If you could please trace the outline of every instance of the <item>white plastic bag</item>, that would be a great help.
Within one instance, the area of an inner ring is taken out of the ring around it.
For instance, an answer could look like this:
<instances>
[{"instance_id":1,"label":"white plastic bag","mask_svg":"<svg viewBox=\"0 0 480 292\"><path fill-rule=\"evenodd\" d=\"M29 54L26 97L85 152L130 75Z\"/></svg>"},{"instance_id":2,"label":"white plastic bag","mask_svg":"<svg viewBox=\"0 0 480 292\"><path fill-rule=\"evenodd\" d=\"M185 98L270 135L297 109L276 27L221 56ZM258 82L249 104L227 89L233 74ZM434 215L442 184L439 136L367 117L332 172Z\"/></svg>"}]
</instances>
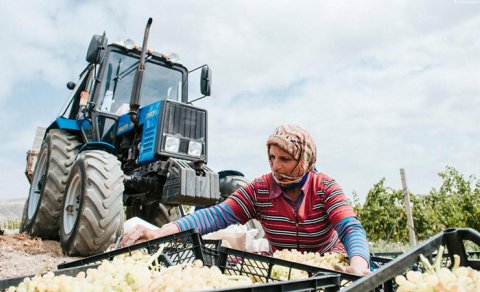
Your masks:
<instances>
[{"instance_id":1,"label":"white plastic bag","mask_svg":"<svg viewBox=\"0 0 480 292\"><path fill-rule=\"evenodd\" d=\"M132 217L124 222L124 233L126 233L137 225L142 225L150 229L151 230L155 230L160 228L138 217Z\"/></svg>"},{"instance_id":2,"label":"white plastic bag","mask_svg":"<svg viewBox=\"0 0 480 292\"><path fill-rule=\"evenodd\" d=\"M241 225L235 224L237 225L231 225L224 229L204 235L203 236L204 239L213 239L222 240L222 246L244 251L256 253L267 251L270 251L270 246L268 242L265 238L256 239L255 237L259 231L257 229L253 229L247 230L247 226Z\"/></svg>"}]
</instances>

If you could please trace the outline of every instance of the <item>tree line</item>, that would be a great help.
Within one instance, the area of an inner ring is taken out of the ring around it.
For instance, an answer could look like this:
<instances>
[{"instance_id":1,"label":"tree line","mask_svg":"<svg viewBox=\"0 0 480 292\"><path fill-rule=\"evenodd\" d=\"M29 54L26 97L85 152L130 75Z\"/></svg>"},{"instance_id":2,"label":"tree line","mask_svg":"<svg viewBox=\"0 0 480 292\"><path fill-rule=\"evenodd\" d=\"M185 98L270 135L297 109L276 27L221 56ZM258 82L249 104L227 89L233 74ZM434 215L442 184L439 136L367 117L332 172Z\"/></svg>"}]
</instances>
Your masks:
<instances>
[{"instance_id":1,"label":"tree line","mask_svg":"<svg viewBox=\"0 0 480 292\"><path fill-rule=\"evenodd\" d=\"M480 181L473 175L465 177L453 167L447 166L445 170L437 175L444 181L439 189L432 188L428 194L415 194L409 193L414 221L414 228L418 241L424 240L445 229L456 227L469 227L480 231ZM408 242L407 218L403 201L403 191L385 186L385 177L378 182L368 192L365 203L361 205L355 192L352 204L355 211L366 231L369 241L382 240L401 242Z\"/></svg>"}]
</instances>

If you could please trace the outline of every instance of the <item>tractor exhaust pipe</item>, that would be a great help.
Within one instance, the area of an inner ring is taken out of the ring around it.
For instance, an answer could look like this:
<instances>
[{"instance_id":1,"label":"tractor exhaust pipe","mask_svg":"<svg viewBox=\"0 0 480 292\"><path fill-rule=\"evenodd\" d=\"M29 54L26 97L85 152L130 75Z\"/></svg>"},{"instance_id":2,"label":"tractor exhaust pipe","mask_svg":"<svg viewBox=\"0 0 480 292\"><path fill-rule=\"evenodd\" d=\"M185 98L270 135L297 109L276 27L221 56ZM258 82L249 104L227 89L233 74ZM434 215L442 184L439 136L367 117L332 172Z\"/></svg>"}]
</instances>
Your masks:
<instances>
[{"instance_id":1,"label":"tractor exhaust pipe","mask_svg":"<svg viewBox=\"0 0 480 292\"><path fill-rule=\"evenodd\" d=\"M152 23L152 18L149 18L147 22L146 28L145 30L141 53L140 60L135 74L134 79L131 97L130 104L130 109L129 114L130 118L134 125L138 125L139 118L138 116L140 104L139 106L139 100L140 96L143 77L143 74L145 70L145 56L147 52L147 45L150 27Z\"/></svg>"}]
</instances>

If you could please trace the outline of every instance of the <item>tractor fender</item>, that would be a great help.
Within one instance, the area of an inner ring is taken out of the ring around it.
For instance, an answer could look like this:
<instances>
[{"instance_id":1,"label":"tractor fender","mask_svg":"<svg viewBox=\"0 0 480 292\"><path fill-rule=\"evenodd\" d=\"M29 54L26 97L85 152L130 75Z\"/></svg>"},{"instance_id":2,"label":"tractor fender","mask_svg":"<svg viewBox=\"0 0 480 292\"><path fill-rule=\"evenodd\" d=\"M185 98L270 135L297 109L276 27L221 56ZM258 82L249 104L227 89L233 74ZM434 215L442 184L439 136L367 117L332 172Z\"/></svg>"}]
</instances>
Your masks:
<instances>
[{"instance_id":1,"label":"tractor fender","mask_svg":"<svg viewBox=\"0 0 480 292\"><path fill-rule=\"evenodd\" d=\"M47 129L47 132L52 129L61 129L75 131L80 131L81 129L79 125L78 120L68 119L62 117L58 117Z\"/></svg>"},{"instance_id":2,"label":"tractor fender","mask_svg":"<svg viewBox=\"0 0 480 292\"><path fill-rule=\"evenodd\" d=\"M245 177L245 176L242 172L235 170L221 170L223 171L219 171L218 174L220 179L224 178L228 176L238 176Z\"/></svg>"},{"instance_id":3,"label":"tractor fender","mask_svg":"<svg viewBox=\"0 0 480 292\"><path fill-rule=\"evenodd\" d=\"M112 144L104 142L88 142L84 144L83 144L79 151L79 153L82 153L83 151L92 150L102 150L111 154L114 154L115 150L115 148Z\"/></svg>"}]
</instances>

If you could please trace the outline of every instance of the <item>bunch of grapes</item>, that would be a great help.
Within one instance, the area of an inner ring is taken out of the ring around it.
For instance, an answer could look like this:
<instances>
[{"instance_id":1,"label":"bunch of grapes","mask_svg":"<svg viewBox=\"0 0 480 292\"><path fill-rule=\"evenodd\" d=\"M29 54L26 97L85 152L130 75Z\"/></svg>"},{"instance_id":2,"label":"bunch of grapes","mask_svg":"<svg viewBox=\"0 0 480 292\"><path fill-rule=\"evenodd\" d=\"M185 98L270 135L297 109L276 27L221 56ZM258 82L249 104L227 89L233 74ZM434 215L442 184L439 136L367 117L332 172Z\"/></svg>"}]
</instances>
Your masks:
<instances>
[{"instance_id":1,"label":"bunch of grapes","mask_svg":"<svg viewBox=\"0 0 480 292\"><path fill-rule=\"evenodd\" d=\"M293 269L283 266L274 265L272 268L272 278L278 279L281 280L290 280L305 279L309 277L307 272L302 270Z\"/></svg>"},{"instance_id":2,"label":"bunch of grapes","mask_svg":"<svg viewBox=\"0 0 480 292\"><path fill-rule=\"evenodd\" d=\"M454 263L451 270L445 267L441 267L441 263L444 247L440 245L435 262L433 266L423 255L420 255L420 260L425 269L425 272L415 271L408 271L405 276L401 275L396 276L395 280L398 285L397 292L417 291L421 292L440 291L473 291L477 292L480 291L480 272L469 267L460 267L460 258L458 255L454 255Z\"/></svg>"},{"instance_id":3,"label":"bunch of grapes","mask_svg":"<svg viewBox=\"0 0 480 292\"><path fill-rule=\"evenodd\" d=\"M229 276L222 274L218 267L205 267L199 259L193 263L184 264L168 267L164 267L157 264L152 266L158 255L150 256L144 253L136 253L129 256L117 256L111 261L103 260L98 268L89 269L85 272L80 272L75 277L63 275L55 276L52 271L42 276L37 276L31 279L27 278L16 287L7 288L7 292L20 291L50 291L54 292L67 291L162 291L172 292L177 291L191 291L251 285L252 281L248 277L242 276Z\"/></svg>"},{"instance_id":4,"label":"bunch of grapes","mask_svg":"<svg viewBox=\"0 0 480 292\"><path fill-rule=\"evenodd\" d=\"M197 260L193 263L188 263L180 264L166 268L162 268L148 287L148 291L166 291L170 292L189 291L194 291L210 289L218 289L232 287L252 285L252 281L247 276L224 275L217 266L208 267L203 265L202 261Z\"/></svg>"},{"instance_id":5,"label":"bunch of grapes","mask_svg":"<svg viewBox=\"0 0 480 292\"><path fill-rule=\"evenodd\" d=\"M284 249L284 250L274 252L273 257L290 261L323 268L329 269L333 269L337 265L344 266L348 266L348 262L344 254L340 253L326 253L323 255L317 252L301 252L295 249L289 250Z\"/></svg>"},{"instance_id":6,"label":"bunch of grapes","mask_svg":"<svg viewBox=\"0 0 480 292\"><path fill-rule=\"evenodd\" d=\"M36 276L32 278L27 278L20 283L18 287L11 287L7 289L8 292L19 291L50 291L54 292L65 291L141 291L146 289L151 281L158 272L154 270L149 269L148 265L145 264L148 257L140 253L127 257L116 257L112 262L104 260L98 268L88 269L86 273L82 272L78 273L75 277L63 275L55 276L52 271L42 276Z\"/></svg>"}]
</instances>

